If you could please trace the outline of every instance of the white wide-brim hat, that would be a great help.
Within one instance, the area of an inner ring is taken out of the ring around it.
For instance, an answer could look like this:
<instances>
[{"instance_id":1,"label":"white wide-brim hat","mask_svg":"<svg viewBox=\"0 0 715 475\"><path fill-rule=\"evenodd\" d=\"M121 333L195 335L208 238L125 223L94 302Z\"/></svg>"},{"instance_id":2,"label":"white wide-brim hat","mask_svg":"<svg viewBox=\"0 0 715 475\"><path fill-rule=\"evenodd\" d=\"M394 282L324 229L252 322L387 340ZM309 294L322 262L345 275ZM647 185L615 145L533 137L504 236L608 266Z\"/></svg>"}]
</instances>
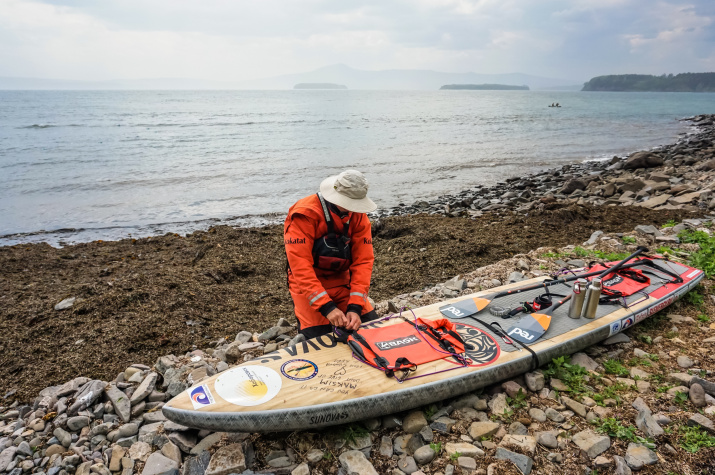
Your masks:
<instances>
[{"instance_id":1,"label":"white wide-brim hat","mask_svg":"<svg viewBox=\"0 0 715 475\"><path fill-rule=\"evenodd\" d=\"M326 201L344 208L351 212L366 213L376 210L377 206L372 200L367 197L368 185L367 181L363 174L356 170L346 170L338 175L329 177L322 181L320 187L320 191Z\"/></svg>"}]
</instances>

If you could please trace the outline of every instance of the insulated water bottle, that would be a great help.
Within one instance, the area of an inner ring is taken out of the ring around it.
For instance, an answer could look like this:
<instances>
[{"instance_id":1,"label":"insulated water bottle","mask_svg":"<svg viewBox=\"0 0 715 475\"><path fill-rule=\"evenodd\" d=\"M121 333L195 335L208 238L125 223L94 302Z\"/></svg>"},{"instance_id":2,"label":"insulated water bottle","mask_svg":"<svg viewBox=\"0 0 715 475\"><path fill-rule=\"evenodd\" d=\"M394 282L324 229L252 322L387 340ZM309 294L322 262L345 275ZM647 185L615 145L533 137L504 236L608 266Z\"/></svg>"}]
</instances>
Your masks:
<instances>
[{"instance_id":1,"label":"insulated water bottle","mask_svg":"<svg viewBox=\"0 0 715 475\"><path fill-rule=\"evenodd\" d=\"M596 315L596 311L598 306L601 292L601 279L597 278L593 278L587 289L581 313L581 317L592 319L594 319Z\"/></svg>"},{"instance_id":2,"label":"insulated water bottle","mask_svg":"<svg viewBox=\"0 0 715 475\"><path fill-rule=\"evenodd\" d=\"M573 294L570 300L570 304L568 312L568 316L573 319L576 319L580 318L585 297L588 281L583 278L579 278L574 282L573 289Z\"/></svg>"}]
</instances>

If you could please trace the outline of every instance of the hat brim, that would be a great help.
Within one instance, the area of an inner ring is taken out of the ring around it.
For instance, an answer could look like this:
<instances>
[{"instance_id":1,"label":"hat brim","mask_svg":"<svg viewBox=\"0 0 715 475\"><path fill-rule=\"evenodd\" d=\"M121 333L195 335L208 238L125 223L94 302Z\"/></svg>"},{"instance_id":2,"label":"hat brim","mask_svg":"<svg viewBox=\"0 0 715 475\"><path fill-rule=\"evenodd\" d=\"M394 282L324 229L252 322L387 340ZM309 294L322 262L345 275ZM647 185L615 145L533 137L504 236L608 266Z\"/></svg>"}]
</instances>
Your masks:
<instances>
[{"instance_id":1,"label":"hat brim","mask_svg":"<svg viewBox=\"0 0 715 475\"><path fill-rule=\"evenodd\" d=\"M366 213L374 211L377 209L377 205L370 199L366 196L361 199L352 199L337 192L334 188L334 184L337 178L337 175L329 177L322 181L320 187L320 191L325 200L336 205L344 208L351 212Z\"/></svg>"}]
</instances>

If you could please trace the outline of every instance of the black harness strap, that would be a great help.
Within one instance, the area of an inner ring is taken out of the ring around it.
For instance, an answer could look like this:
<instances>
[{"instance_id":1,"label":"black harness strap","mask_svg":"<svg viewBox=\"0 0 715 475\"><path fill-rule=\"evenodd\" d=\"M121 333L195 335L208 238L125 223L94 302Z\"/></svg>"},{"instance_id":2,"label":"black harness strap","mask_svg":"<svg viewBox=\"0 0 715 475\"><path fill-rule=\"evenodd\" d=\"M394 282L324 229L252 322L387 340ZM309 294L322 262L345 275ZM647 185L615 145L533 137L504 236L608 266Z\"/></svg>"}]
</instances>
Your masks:
<instances>
[{"instance_id":1,"label":"black harness strap","mask_svg":"<svg viewBox=\"0 0 715 475\"><path fill-rule=\"evenodd\" d=\"M502 328L498 322L488 323L474 316L470 317L488 328L494 333L500 337L507 343L516 346L514 342L518 343L531 354L532 360L530 371L534 370L541 366L538 356L533 350L523 343L517 340L513 340L507 335L506 331Z\"/></svg>"},{"instance_id":2,"label":"black harness strap","mask_svg":"<svg viewBox=\"0 0 715 475\"><path fill-rule=\"evenodd\" d=\"M320 201L326 222L329 234L334 234L338 235L340 233L336 233L332 217L327 203L320 192L318 192L317 195ZM350 220L343 225L342 235L347 236L349 232Z\"/></svg>"}]
</instances>

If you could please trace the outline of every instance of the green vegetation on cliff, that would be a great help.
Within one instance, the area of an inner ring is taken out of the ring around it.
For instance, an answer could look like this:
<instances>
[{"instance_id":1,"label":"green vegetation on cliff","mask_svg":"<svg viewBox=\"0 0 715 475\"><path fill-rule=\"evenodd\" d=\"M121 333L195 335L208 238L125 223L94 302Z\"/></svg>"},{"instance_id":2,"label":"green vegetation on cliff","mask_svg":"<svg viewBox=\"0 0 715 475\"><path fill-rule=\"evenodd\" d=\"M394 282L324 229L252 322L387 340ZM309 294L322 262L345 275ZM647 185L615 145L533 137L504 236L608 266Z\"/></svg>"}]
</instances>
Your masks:
<instances>
[{"instance_id":1,"label":"green vegetation on cliff","mask_svg":"<svg viewBox=\"0 0 715 475\"><path fill-rule=\"evenodd\" d=\"M529 90L529 87L525 85L523 86L519 86L496 84L453 84L451 85L445 85L441 87L440 86L440 90Z\"/></svg>"},{"instance_id":2,"label":"green vegetation on cliff","mask_svg":"<svg viewBox=\"0 0 715 475\"><path fill-rule=\"evenodd\" d=\"M582 91L630 91L677 92L715 92L715 73L683 73L675 75L671 74L658 76L631 74L598 76L585 83Z\"/></svg>"}]
</instances>

